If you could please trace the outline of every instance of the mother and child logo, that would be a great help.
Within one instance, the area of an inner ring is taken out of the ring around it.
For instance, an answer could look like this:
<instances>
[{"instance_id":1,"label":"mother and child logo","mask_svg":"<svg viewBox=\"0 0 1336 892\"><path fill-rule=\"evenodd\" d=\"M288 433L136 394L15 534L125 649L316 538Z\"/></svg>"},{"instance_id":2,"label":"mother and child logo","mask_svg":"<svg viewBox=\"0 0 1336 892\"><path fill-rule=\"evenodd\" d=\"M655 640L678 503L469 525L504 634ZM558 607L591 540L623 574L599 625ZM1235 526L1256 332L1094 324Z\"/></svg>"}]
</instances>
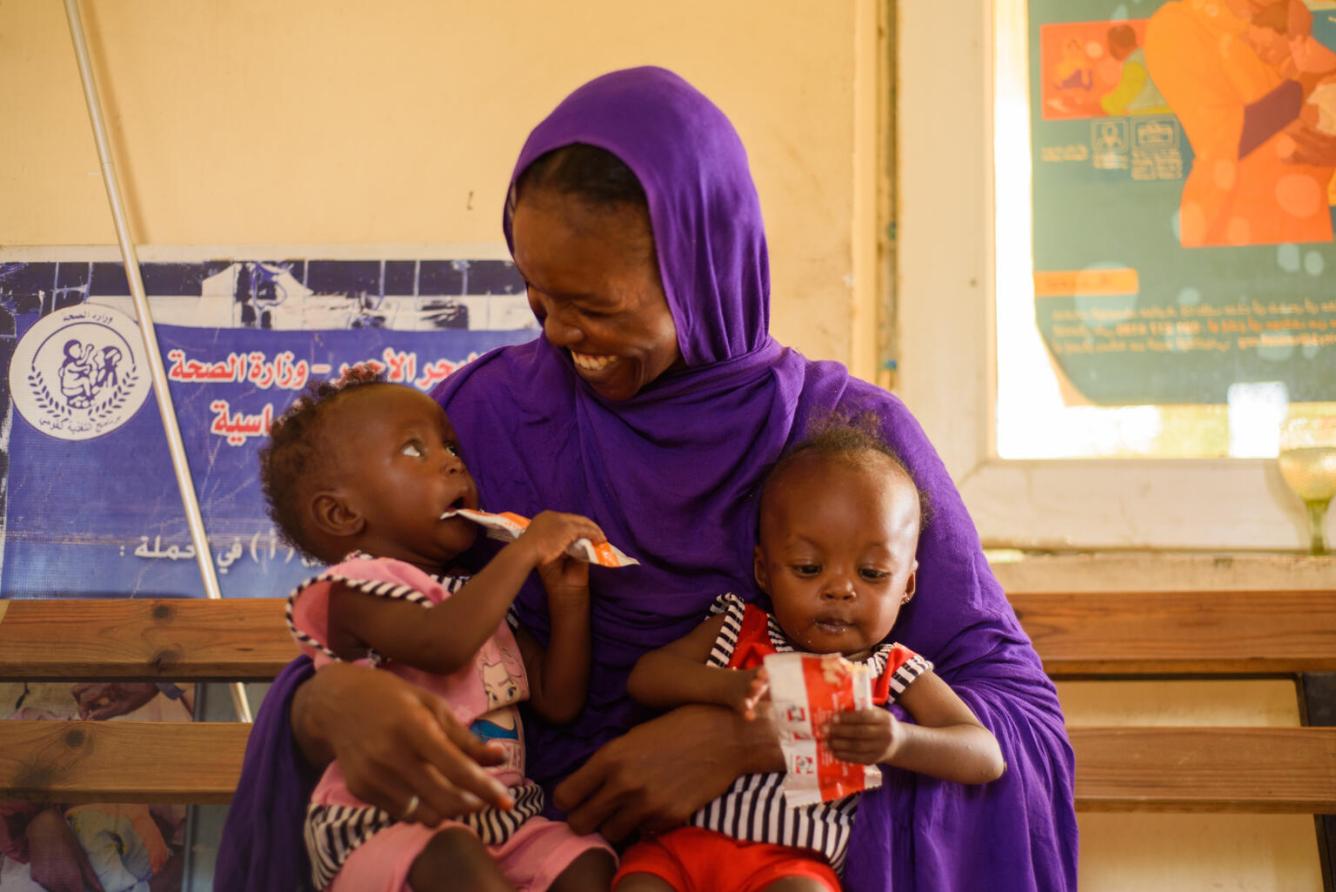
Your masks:
<instances>
[{"instance_id":1,"label":"mother and child logo","mask_svg":"<svg viewBox=\"0 0 1336 892\"><path fill-rule=\"evenodd\" d=\"M9 370L9 381L16 408L31 425L49 435L66 440L90 439L117 429L135 414L147 397L151 383L144 367L143 350L135 321L118 310L87 304L59 309L38 320L18 342Z\"/></svg>"}]
</instances>

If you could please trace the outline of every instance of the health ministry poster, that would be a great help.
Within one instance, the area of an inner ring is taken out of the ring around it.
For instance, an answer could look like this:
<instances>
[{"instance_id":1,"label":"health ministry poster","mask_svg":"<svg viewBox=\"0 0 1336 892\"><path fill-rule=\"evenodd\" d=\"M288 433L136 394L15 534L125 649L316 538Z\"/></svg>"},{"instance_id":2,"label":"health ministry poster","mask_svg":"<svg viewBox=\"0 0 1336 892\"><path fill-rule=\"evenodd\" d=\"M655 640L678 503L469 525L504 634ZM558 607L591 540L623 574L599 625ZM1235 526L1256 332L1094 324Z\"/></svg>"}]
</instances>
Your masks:
<instances>
[{"instance_id":1,"label":"health ministry poster","mask_svg":"<svg viewBox=\"0 0 1336 892\"><path fill-rule=\"evenodd\" d=\"M313 569L275 534L258 487L257 454L272 422L311 380L336 375L350 363L376 362L390 380L428 391L462 365L497 346L531 339L538 332L520 280L509 261L468 257L395 260L192 256L142 264L169 384L223 593L228 597L284 595ZM123 269L113 253L102 248L0 252L0 477L0 597L199 596L203 594ZM184 806L101 803L77 805L0 800L0 890L36 890L38 878L94 876L107 892L141 892L182 888L192 858L214 843L191 839ZM70 684L0 683L0 720L192 720L197 689L191 684L121 682Z\"/></svg>"},{"instance_id":2,"label":"health ministry poster","mask_svg":"<svg viewBox=\"0 0 1336 892\"><path fill-rule=\"evenodd\" d=\"M1035 309L1039 328L1073 400L1105 405L1224 402L1236 382L1282 382L1292 401L1336 400L1336 246L1332 241L1336 193L1336 3L1329 0L1128 0L1029 0L1029 78Z\"/></svg>"},{"instance_id":3,"label":"health ministry poster","mask_svg":"<svg viewBox=\"0 0 1336 892\"><path fill-rule=\"evenodd\" d=\"M335 260L311 259L211 258L142 264L157 326L159 345L224 596L282 596L312 569L274 533L258 486L257 454L272 421L312 379L335 376L350 363L379 363L389 380L429 390L460 366L492 348L533 338L538 333L519 278L509 261L485 259ZM0 342L9 386L3 394L4 488L0 597L203 595L123 269L113 260L26 260L9 256L0 265Z\"/></svg>"}]
</instances>

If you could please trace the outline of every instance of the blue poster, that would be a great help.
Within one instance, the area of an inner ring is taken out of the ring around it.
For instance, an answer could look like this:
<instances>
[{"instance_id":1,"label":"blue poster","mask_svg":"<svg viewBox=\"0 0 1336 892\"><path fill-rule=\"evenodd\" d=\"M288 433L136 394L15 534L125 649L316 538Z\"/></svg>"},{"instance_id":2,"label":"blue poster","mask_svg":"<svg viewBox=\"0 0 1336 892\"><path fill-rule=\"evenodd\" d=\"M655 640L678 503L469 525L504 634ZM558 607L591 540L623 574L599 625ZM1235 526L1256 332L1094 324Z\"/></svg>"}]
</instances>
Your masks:
<instances>
[{"instance_id":1,"label":"blue poster","mask_svg":"<svg viewBox=\"0 0 1336 892\"><path fill-rule=\"evenodd\" d=\"M309 561L281 540L267 517L259 485L257 455L273 422L310 381L336 376L351 363L374 362L390 380L428 391L459 367L493 348L530 339L538 333L518 275L509 261L491 260L231 260L142 265L160 349L219 581L225 596L282 596L312 571ZM123 269L112 262L8 262L0 264L0 344L8 371L3 399L3 523L0 530L0 597L203 596L202 586Z\"/></svg>"}]
</instances>

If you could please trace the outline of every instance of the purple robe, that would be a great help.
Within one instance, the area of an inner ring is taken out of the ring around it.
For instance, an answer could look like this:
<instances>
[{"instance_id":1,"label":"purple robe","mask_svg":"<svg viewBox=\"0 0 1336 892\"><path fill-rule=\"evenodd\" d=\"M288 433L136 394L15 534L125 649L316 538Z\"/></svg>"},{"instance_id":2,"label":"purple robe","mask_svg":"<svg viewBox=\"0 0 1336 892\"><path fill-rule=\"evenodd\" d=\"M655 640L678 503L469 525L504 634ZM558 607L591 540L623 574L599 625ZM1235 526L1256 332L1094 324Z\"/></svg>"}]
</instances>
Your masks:
<instances>
[{"instance_id":1,"label":"purple robe","mask_svg":"<svg viewBox=\"0 0 1336 892\"><path fill-rule=\"evenodd\" d=\"M929 498L933 513L919 544L918 592L896 623L895 638L927 658L998 738L1009 770L995 783L969 787L884 768L886 784L862 798L844 877L848 890L978 889L1050 890L1076 887L1077 830L1073 806L1073 760L1056 694L983 555L976 531L945 468L914 418L896 397L850 376L838 363L810 361L770 338L768 258L759 204L741 140L720 110L682 79L659 68L640 68L609 74L586 84L561 103L528 137L513 177L547 151L576 142L599 146L622 158L645 187L662 278L685 366L662 376L627 402L605 402L575 374L569 355L543 339L491 352L453 375L436 393L459 435L486 508L531 514L550 508L588 515L643 566L629 570L593 570L593 664L587 708L575 724L558 729L527 722L529 775L550 784L572 772L599 746L646 716L626 697L625 680L638 655L682 636L703 619L713 598L727 590L758 598L752 577L757 484L784 448L801 438L808 422L832 413L876 413L885 436ZM295 766L280 772L275 765L298 759L286 721L257 725L219 859L219 890L244 888L222 880L246 872L229 860L246 856L275 869L287 862L267 851L278 842L251 838L285 820L282 839L297 839L307 791ZM532 582L517 598L519 616L542 640L548 631L542 591ZM298 677L274 688L265 707L286 710ZM249 873L252 884L289 889L289 875ZM510 238L510 206L502 223Z\"/></svg>"}]
</instances>

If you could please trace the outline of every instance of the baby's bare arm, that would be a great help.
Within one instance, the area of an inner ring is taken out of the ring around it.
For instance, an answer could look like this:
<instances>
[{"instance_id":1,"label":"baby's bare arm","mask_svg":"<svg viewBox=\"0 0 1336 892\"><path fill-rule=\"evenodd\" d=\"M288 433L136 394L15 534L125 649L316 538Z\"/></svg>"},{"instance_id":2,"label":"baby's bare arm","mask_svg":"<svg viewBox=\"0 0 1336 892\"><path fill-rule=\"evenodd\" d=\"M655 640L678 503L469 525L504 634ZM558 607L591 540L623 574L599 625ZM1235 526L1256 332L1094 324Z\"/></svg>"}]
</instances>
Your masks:
<instances>
[{"instance_id":1,"label":"baby's bare arm","mask_svg":"<svg viewBox=\"0 0 1336 892\"><path fill-rule=\"evenodd\" d=\"M580 538L603 541L602 531L591 521L577 515L544 512L534 518L521 537L502 548L483 569L446 600L427 610L411 603L378 597L339 585L333 589L330 605L331 647L340 657L370 648L385 657L437 674L450 674L469 664L482 646L497 629L526 579L535 568L558 558L571 543Z\"/></svg>"},{"instance_id":2,"label":"baby's bare arm","mask_svg":"<svg viewBox=\"0 0 1336 892\"><path fill-rule=\"evenodd\" d=\"M369 648L382 656L436 674L450 674L467 665L500 624L519 589L535 565L533 554L522 538L502 549L480 572L446 600L428 609L407 601L384 598L336 584L330 598L330 646L342 658L358 658Z\"/></svg>"},{"instance_id":3,"label":"baby's bare arm","mask_svg":"<svg viewBox=\"0 0 1336 892\"><path fill-rule=\"evenodd\" d=\"M890 711L877 707L838 715L832 722L828 734L831 750L841 760L866 764L881 763L955 782L973 784L996 780L1006 769L997 739L978 720L960 697L934 672L928 671L914 681L898 701L914 717L917 724L898 721Z\"/></svg>"},{"instance_id":4,"label":"baby's bare arm","mask_svg":"<svg viewBox=\"0 0 1336 892\"><path fill-rule=\"evenodd\" d=\"M722 614L705 621L684 637L660 649L646 653L638 661L628 681L628 692L641 704L664 709L689 704L712 704L726 706L745 714L749 700L755 706L755 697L751 695L758 670L739 671L708 666L706 662L726 619Z\"/></svg>"},{"instance_id":5,"label":"baby's bare arm","mask_svg":"<svg viewBox=\"0 0 1336 892\"><path fill-rule=\"evenodd\" d=\"M572 721L578 716L586 701L590 663L591 637L587 603L583 610L568 600L559 605L549 603L550 635L548 646L544 648L524 627L515 629L515 637L524 662L529 682L531 707L549 722L560 724Z\"/></svg>"}]
</instances>

